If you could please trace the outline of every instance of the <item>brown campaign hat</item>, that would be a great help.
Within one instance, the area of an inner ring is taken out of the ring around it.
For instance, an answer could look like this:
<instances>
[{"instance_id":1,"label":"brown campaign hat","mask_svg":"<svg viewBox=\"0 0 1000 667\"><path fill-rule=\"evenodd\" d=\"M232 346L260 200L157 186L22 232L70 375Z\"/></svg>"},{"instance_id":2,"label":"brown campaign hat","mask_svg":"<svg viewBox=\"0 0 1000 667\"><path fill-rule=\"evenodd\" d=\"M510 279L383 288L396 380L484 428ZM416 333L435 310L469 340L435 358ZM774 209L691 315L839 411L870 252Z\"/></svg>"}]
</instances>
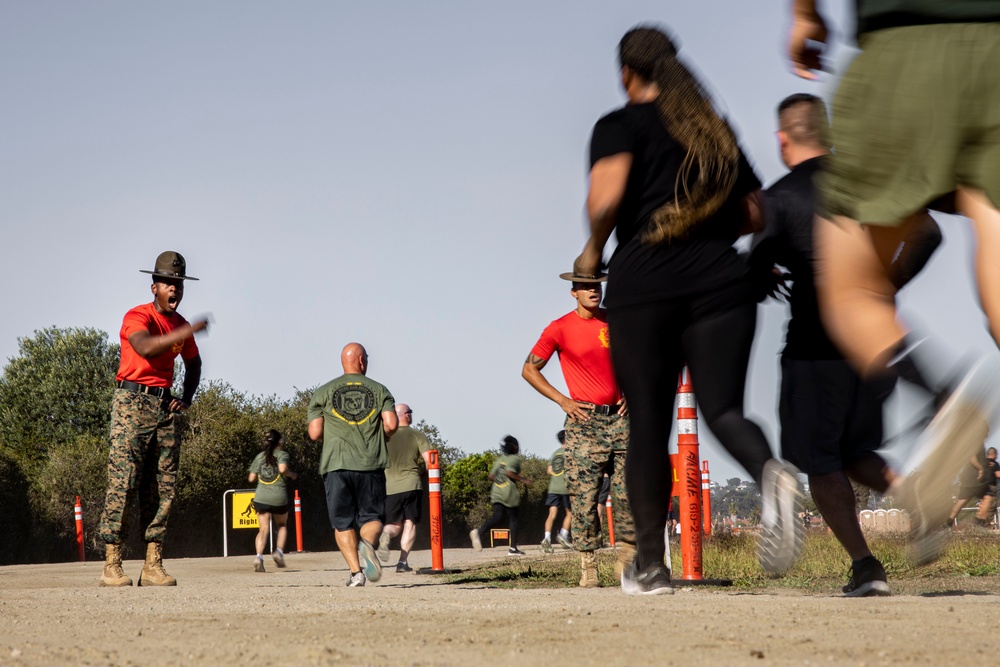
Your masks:
<instances>
[{"instance_id":1,"label":"brown campaign hat","mask_svg":"<svg viewBox=\"0 0 1000 667\"><path fill-rule=\"evenodd\" d=\"M156 260L154 270L150 271L146 270L140 270L140 272L150 274L157 277L169 278L183 280L198 280L198 278L186 275L186 263L184 257L175 251L165 251L158 256Z\"/></svg>"},{"instance_id":2,"label":"brown campaign hat","mask_svg":"<svg viewBox=\"0 0 1000 667\"><path fill-rule=\"evenodd\" d=\"M564 280L580 283L596 283L605 282L607 279L607 275L602 273L595 276L589 276L581 275L571 272L561 273L559 277Z\"/></svg>"}]
</instances>

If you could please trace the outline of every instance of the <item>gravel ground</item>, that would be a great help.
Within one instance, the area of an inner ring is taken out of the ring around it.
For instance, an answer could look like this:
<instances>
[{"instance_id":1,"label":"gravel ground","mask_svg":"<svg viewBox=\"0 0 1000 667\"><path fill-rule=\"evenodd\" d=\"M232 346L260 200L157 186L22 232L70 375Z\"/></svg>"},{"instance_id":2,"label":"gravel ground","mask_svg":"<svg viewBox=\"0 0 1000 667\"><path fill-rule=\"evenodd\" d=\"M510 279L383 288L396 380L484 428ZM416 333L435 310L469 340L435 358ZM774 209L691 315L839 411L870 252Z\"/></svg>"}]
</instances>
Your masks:
<instances>
[{"instance_id":1,"label":"gravel ground","mask_svg":"<svg viewBox=\"0 0 1000 667\"><path fill-rule=\"evenodd\" d=\"M679 588L674 596L626 597L617 589L512 589L449 583L439 575L397 574L390 567L379 582L360 589L346 589L347 570L337 552L287 555L288 569L278 571L268 558L264 575L252 572L252 557L166 560L165 566L179 581L177 588L98 588L101 564L97 562L0 567L0 665L268 665L479 665L715 665L981 665L996 662L995 619L1000 613L1000 583L994 578L924 580L917 588L925 592L870 599L851 599L781 588L755 594L724 589ZM476 553L463 548L445 551L445 566L461 568L482 560L502 558L503 548ZM410 557L414 567L430 566L430 552L417 552ZM126 572L136 579L142 563L128 560Z\"/></svg>"}]
</instances>

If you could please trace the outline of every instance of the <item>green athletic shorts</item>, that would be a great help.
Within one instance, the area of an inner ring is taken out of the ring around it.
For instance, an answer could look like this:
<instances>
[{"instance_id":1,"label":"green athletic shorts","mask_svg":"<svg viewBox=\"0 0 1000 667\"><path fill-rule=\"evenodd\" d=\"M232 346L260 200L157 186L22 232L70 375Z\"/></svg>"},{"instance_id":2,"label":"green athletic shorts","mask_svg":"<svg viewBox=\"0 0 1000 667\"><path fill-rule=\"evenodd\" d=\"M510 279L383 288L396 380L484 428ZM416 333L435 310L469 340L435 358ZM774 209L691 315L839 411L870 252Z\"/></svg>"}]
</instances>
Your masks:
<instances>
[{"instance_id":1,"label":"green athletic shorts","mask_svg":"<svg viewBox=\"0 0 1000 667\"><path fill-rule=\"evenodd\" d=\"M961 184L983 190L995 206L1000 208L1000 23L964 23L889 28L862 36L862 53L852 62L835 95L832 111L832 138L835 152L820 180L820 213L825 216L842 215L867 224L894 226Z\"/></svg>"}]
</instances>

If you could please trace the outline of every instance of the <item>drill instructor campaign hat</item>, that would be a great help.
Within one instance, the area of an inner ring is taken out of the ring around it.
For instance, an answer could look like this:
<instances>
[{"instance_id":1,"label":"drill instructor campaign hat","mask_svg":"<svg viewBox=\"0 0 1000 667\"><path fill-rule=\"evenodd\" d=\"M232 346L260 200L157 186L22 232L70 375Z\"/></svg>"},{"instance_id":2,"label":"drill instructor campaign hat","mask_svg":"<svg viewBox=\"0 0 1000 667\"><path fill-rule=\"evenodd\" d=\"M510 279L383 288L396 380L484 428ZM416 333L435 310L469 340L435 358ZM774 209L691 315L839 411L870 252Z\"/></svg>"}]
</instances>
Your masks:
<instances>
[{"instance_id":1,"label":"drill instructor campaign hat","mask_svg":"<svg viewBox=\"0 0 1000 667\"><path fill-rule=\"evenodd\" d=\"M571 272L559 274L561 279L577 283L599 283L607 281L607 274L601 273L595 276L589 276L581 275Z\"/></svg>"},{"instance_id":2,"label":"drill instructor campaign hat","mask_svg":"<svg viewBox=\"0 0 1000 667\"><path fill-rule=\"evenodd\" d=\"M150 274L155 277L159 277L183 280L200 280L197 278L186 275L186 263L184 257L175 251L164 251L156 259L154 270L150 271L146 270L140 270L140 272Z\"/></svg>"}]
</instances>

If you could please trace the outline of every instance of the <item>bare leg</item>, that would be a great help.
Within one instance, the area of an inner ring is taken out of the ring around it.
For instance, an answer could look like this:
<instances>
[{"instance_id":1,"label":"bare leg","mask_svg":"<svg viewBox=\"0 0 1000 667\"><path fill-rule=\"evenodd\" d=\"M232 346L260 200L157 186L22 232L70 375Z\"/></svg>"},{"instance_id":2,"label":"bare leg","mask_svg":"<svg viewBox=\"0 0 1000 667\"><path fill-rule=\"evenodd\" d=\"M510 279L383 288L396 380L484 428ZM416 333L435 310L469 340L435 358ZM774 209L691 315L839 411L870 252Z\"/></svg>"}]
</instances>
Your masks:
<instances>
[{"instance_id":1,"label":"bare leg","mask_svg":"<svg viewBox=\"0 0 1000 667\"><path fill-rule=\"evenodd\" d=\"M544 528L545 533L551 533L551 530L558 512L558 507L553 506L549 508L547 517L545 521ZM568 518L568 512L567 515Z\"/></svg>"},{"instance_id":2,"label":"bare leg","mask_svg":"<svg viewBox=\"0 0 1000 667\"><path fill-rule=\"evenodd\" d=\"M401 524L385 524L383 528L383 533L391 539L396 537L400 535L403 530Z\"/></svg>"},{"instance_id":3,"label":"bare leg","mask_svg":"<svg viewBox=\"0 0 1000 667\"><path fill-rule=\"evenodd\" d=\"M256 552L258 555L263 554L268 541L271 513L258 513L259 531L255 539Z\"/></svg>"},{"instance_id":4,"label":"bare leg","mask_svg":"<svg viewBox=\"0 0 1000 667\"><path fill-rule=\"evenodd\" d=\"M983 523L989 523L992 517L995 497L986 493L982 498L979 509L975 517Z\"/></svg>"},{"instance_id":5,"label":"bare leg","mask_svg":"<svg viewBox=\"0 0 1000 667\"><path fill-rule=\"evenodd\" d=\"M1000 213L988 199L983 192L960 186L957 192L957 204L960 211L971 219L976 236L976 278L981 306L988 319L991 334L996 344L1000 347Z\"/></svg>"},{"instance_id":6,"label":"bare leg","mask_svg":"<svg viewBox=\"0 0 1000 667\"><path fill-rule=\"evenodd\" d=\"M353 528L345 531L335 530L335 538L339 549L352 574L361 571L358 556L358 539L357 534Z\"/></svg>"},{"instance_id":7,"label":"bare leg","mask_svg":"<svg viewBox=\"0 0 1000 667\"><path fill-rule=\"evenodd\" d=\"M276 547L279 551L284 552L287 535L287 523L288 513L284 513L282 514L275 514L273 518L278 528L276 538Z\"/></svg>"},{"instance_id":8,"label":"bare leg","mask_svg":"<svg viewBox=\"0 0 1000 667\"><path fill-rule=\"evenodd\" d=\"M416 525L410 520L405 520L403 526L400 541L400 554L399 561L403 562L407 562L408 556L413 547L416 537Z\"/></svg>"},{"instance_id":9,"label":"bare leg","mask_svg":"<svg viewBox=\"0 0 1000 667\"><path fill-rule=\"evenodd\" d=\"M383 529L383 524L379 521L370 521L361 527L360 532L361 537L373 545L377 545Z\"/></svg>"},{"instance_id":10,"label":"bare leg","mask_svg":"<svg viewBox=\"0 0 1000 667\"><path fill-rule=\"evenodd\" d=\"M817 285L824 323L831 337L861 374L868 375L884 368L906 333L896 319L895 300L896 289L888 277L887 270L895 250L906 233L906 227L862 227L850 219L838 217L831 221L818 218L816 227Z\"/></svg>"},{"instance_id":11,"label":"bare leg","mask_svg":"<svg viewBox=\"0 0 1000 667\"><path fill-rule=\"evenodd\" d=\"M871 452L850 465L846 471L851 479L879 493L885 493L897 476L880 455Z\"/></svg>"},{"instance_id":12,"label":"bare leg","mask_svg":"<svg viewBox=\"0 0 1000 667\"><path fill-rule=\"evenodd\" d=\"M954 522L960 512L965 506L969 502L970 498L958 498L953 506L948 518L950 522Z\"/></svg>"},{"instance_id":13,"label":"bare leg","mask_svg":"<svg viewBox=\"0 0 1000 667\"><path fill-rule=\"evenodd\" d=\"M571 515L569 510L564 510L564 518L562 526L563 530L568 533L570 531L571 523Z\"/></svg>"},{"instance_id":14,"label":"bare leg","mask_svg":"<svg viewBox=\"0 0 1000 667\"><path fill-rule=\"evenodd\" d=\"M856 561L871 555L870 550L862 532L855 509L855 495L849 479L845 472L841 471L824 475L808 475L810 490L813 498L825 521L838 540L845 548L852 560Z\"/></svg>"}]
</instances>

